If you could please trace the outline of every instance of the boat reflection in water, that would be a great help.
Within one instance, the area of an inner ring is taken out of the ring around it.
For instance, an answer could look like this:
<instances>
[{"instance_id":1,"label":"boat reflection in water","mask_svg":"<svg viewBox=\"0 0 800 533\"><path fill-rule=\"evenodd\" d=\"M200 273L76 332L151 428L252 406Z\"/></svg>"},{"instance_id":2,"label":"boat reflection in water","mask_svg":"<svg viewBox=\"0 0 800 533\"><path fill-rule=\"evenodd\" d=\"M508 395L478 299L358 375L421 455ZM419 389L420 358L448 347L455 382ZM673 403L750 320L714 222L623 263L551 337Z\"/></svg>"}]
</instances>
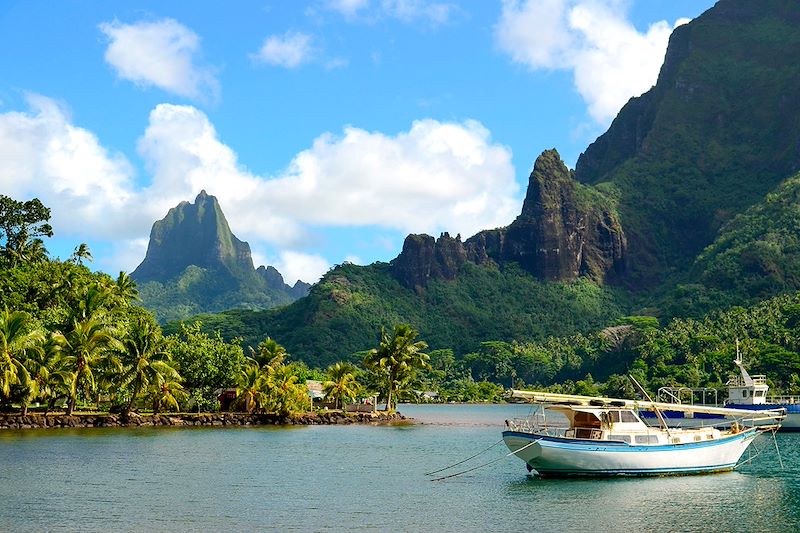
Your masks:
<instances>
[{"instance_id":1,"label":"boat reflection in water","mask_svg":"<svg viewBox=\"0 0 800 533\"><path fill-rule=\"evenodd\" d=\"M656 402L579 396L514 390L511 397L527 399L541 407L530 418L507 421L507 430L503 432L503 439L512 453L524 461L529 471L534 471L541 476L598 476L696 474L733 470L745 451L760 432L778 430L785 415L784 409L747 411L705 406L678 406ZM651 427L644 423L637 413L643 410L653 410L658 414L666 407L693 412L736 417L728 428L705 427L689 428Z\"/></svg>"}]
</instances>

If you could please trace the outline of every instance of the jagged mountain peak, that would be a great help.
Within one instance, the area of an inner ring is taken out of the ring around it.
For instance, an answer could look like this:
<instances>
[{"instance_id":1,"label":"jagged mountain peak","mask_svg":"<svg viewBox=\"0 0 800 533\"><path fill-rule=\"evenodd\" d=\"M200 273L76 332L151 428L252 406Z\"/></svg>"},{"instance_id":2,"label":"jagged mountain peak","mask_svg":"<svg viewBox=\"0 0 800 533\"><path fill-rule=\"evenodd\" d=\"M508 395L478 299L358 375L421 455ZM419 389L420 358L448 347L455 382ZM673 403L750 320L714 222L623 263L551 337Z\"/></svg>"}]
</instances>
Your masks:
<instances>
[{"instance_id":1,"label":"jagged mountain peak","mask_svg":"<svg viewBox=\"0 0 800 533\"><path fill-rule=\"evenodd\" d=\"M546 150L537 158L530 176L528 189L521 213L509 226L480 232L462 243L459 235L455 239L445 232L437 239L427 235L409 235L404 242L403 251L392 263L392 270L396 278L407 287L421 291L430 279L454 279L461 265L468 261L477 264L499 264L514 262L541 280L566 281L585 275L599 282L621 274L625 265L626 239L614 210L600 193L581 194L581 184L577 183L555 149Z\"/></svg>"},{"instance_id":2,"label":"jagged mountain peak","mask_svg":"<svg viewBox=\"0 0 800 533\"><path fill-rule=\"evenodd\" d=\"M254 270L249 244L238 239L232 232L216 197L207 194L203 189L197 196L194 203L182 202L170 210L164 218L155 222L152 228L147 252L143 262L132 272L132 277L140 282L170 279L180 274L190 265L216 271L226 271L234 275Z\"/></svg>"},{"instance_id":3,"label":"jagged mountain peak","mask_svg":"<svg viewBox=\"0 0 800 533\"><path fill-rule=\"evenodd\" d=\"M278 271L270 266L254 268L249 244L237 238L232 232L216 197L202 189L193 202L184 201L169 210L166 216L153 224L146 257L130 276L140 284L143 304L154 311L161 320L186 318L192 314L238 308L262 309L286 304L309 293L310 286L299 280L293 288L287 285Z\"/></svg>"}]
</instances>

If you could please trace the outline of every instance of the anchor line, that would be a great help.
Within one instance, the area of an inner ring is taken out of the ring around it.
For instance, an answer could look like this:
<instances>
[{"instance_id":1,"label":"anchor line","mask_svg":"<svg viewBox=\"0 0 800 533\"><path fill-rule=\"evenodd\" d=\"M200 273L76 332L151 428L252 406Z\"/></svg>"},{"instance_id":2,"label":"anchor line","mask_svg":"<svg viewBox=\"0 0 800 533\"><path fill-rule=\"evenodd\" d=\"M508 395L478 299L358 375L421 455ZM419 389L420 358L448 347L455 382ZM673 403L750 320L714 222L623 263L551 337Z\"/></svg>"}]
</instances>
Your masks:
<instances>
[{"instance_id":1,"label":"anchor line","mask_svg":"<svg viewBox=\"0 0 800 533\"><path fill-rule=\"evenodd\" d=\"M781 469L782 470L784 470L784 466L781 455L778 445L776 437L777 429L772 429L772 433L773 441Z\"/></svg>"},{"instance_id":2,"label":"anchor line","mask_svg":"<svg viewBox=\"0 0 800 533\"><path fill-rule=\"evenodd\" d=\"M438 473L449 469L464 463L488 451L499 444L503 442L503 438L499 440L487 448L463 460L453 464L440 469L425 473L426 476Z\"/></svg>"},{"instance_id":3,"label":"anchor line","mask_svg":"<svg viewBox=\"0 0 800 533\"><path fill-rule=\"evenodd\" d=\"M522 447L503 456L488 462L469 469L445 476L433 479L430 481L439 481L464 474L490 465L507 458L520 452L532 445L537 443L539 439L536 439Z\"/></svg>"}]
</instances>

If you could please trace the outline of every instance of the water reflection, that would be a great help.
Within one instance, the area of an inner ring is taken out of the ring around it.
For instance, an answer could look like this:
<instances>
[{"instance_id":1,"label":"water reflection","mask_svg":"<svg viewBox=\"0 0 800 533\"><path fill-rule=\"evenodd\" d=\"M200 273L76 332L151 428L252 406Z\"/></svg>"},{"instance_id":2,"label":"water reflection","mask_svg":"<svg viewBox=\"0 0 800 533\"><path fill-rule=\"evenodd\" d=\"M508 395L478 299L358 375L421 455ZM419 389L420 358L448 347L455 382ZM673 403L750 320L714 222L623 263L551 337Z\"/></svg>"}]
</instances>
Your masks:
<instances>
[{"instance_id":1,"label":"water reflection","mask_svg":"<svg viewBox=\"0 0 800 533\"><path fill-rule=\"evenodd\" d=\"M161 429L120 430L116 429L9 432L0 431L0 531L80 530L85 531L285 530L470 531L526 530L543 531L682 531L687 530L800 531L800 435L777 435L786 469L781 472L771 441L758 439L763 454L741 471L704 476L587 480L544 480L527 476L523 462L511 457L459 477L433 483L425 473L462 460L498 441L504 419L527 414L528 406L401 406L404 411L425 417L431 422L409 427L369 426ZM503 457L507 451L501 443L464 468Z\"/></svg>"}]
</instances>

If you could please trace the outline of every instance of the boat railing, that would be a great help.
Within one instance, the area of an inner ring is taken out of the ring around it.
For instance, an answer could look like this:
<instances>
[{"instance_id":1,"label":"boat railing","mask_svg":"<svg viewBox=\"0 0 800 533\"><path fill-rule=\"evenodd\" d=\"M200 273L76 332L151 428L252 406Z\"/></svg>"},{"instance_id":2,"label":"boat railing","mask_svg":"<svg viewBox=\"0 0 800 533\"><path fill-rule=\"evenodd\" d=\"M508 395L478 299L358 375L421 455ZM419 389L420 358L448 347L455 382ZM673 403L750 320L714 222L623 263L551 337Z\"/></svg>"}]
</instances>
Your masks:
<instances>
[{"instance_id":1,"label":"boat railing","mask_svg":"<svg viewBox=\"0 0 800 533\"><path fill-rule=\"evenodd\" d=\"M657 392L657 402L672 403L682 405L696 405L694 404L716 406L720 405L718 396L719 390L712 387L693 388L685 387L660 387Z\"/></svg>"},{"instance_id":2,"label":"boat railing","mask_svg":"<svg viewBox=\"0 0 800 533\"><path fill-rule=\"evenodd\" d=\"M568 425L561 423L548 423L547 420L540 416L534 416L536 417L519 418L508 420L507 425L510 430L525 433L533 433L556 437L566 437L566 434L569 429Z\"/></svg>"},{"instance_id":3,"label":"boat railing","mask_svg":"<svg viewBox=\"0 0 800 533\"><path fill-rule=\"evenodd\" d=\"M728 380L727 386L731 386L740 387L747 386L742 376L735 376ZM765 375L753 375L749 377L752 379L753 385L767 385L767 379Z\"/></svg>"},{"instance_id":4,"label":"boat railing","mask_svg":"<svg viewBox=\"0 0 800 533\"><path fill-rule=\"evenodd\" d=\"M767 397L766 402L772 404L800 404L800 396L794 395L786 395L782 396L773 396Z\"/></svg>"}]
</instances>

